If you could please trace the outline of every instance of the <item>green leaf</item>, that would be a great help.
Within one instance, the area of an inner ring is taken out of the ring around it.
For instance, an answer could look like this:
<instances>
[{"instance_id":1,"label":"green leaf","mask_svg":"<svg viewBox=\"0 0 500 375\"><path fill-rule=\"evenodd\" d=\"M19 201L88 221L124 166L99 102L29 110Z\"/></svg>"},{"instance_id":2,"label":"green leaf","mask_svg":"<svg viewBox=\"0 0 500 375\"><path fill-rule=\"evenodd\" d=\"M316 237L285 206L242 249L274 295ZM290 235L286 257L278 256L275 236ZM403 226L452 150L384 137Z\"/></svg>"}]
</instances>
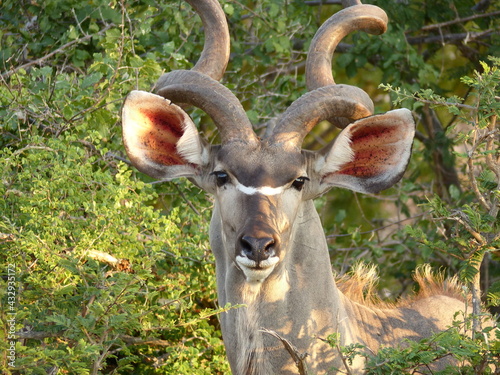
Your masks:
<instances>
[{"instance_id":1,"label":"green leaf","mask_svg":"<svg viewBox=\"0 0 500 375\"><path fill-rule=\"evenodd\" d=\"M234 13L234 9L233 5L229 4L224 4L224 10L225 12L228 16L232 16Z\"/></svg>"}]
</instances>

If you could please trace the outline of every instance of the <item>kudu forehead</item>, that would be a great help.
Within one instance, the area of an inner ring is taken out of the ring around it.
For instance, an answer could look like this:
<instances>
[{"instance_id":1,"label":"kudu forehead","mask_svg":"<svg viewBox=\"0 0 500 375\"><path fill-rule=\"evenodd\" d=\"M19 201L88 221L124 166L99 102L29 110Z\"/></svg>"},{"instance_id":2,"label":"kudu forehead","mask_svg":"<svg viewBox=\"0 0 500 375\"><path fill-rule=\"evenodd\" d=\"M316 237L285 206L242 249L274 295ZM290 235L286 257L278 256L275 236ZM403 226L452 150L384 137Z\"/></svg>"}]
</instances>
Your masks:
<instances>
[{"instance_id":1,"label":"kudu forehead","mask_svg":"<svg viewBox=\"0 0 500 375\"><path fill-rule=\"evenodd\" d=\"M235 176L240 184L250 187L260 187L265 186L274 188L283 186L288 184L295 179L305 173L305 160L300 150L286 150L276 145L271 145L261 142L256 145L249 145L235 142L224 146L220 150L217 156L217 166L225 170Z\"/></svg>"}]
</instances>

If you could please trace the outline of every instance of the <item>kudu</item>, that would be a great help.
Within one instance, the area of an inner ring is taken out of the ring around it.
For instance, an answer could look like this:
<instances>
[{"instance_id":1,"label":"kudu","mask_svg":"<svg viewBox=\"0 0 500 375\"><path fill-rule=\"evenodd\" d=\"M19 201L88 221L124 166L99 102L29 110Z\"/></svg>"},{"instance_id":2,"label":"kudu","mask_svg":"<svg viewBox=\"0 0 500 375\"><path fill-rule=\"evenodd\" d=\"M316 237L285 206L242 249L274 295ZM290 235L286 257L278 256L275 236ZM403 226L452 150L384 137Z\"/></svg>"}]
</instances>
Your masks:
<instances>
[{"instance_id":1,"label":"kudu","mask_svg":"<svg viewBox=\"0 0 500 375\"><path fill-rule=\"evenodd\" d=\"M326 374L332 367L343 368L339 352L320 339L339 332L342 345L361 342L374 352L382 345L393 345L405 338L417 339L443 329L452 322L454 311L464 310L464 302L444 294L426 295L393 308L363 304L349 299L337 287L332 273L326 239L312 200L333 187L341 187L364 193L378 192L391 186L401 178L410 157L415 124L410 111L401 109L374 116L372 101L362 89L334 83L331 68L332 55L339 41L351 31L362 30L379 35L386 30L387 16L380 8L355 2L331 17L318 31L312 42L307 58L306 75L309 92L293 102L263 139L257 137L240 102L226 87L219 83L229 59L229 34L225 16L217 0L187 0L201 17L205 31L205 47L197 64L189 71L175 71L162 75L156 86L156 94L134 91L127 96L123 109L123 139L129 158L138 170L163 181L185 176L215 197L210 229L210 243L216 259L216 272L219 303L223 306L227 303L245 305L221 314L221 326L228 358L234 375L298 374L295 364L278 339L260 329L268 329L289 340L300 353L307 353L306 364L313 374ZM319 121L327 120L343 129L331 144L319 152L301 150L304 137ZM218 127L221 145L209 145L199 136L196 126L179 105L193 105L205 111ZM352 373L362 372L363 362L352 364Z\"/></svg>"}]
</instances>

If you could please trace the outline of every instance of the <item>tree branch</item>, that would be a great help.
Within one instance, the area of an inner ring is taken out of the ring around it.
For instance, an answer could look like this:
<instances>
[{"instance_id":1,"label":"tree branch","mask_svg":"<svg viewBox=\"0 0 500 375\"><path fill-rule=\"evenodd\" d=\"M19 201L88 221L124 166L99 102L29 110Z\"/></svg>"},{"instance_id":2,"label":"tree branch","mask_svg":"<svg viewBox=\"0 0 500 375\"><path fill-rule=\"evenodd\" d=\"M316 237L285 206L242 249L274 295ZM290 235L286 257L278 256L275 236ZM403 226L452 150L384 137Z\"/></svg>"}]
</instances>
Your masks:
<instances>
[{"instance_id":1,"label":"tree branch","mask_svg":"<svg viewBox=\"0 0 500 375\"><path fill-rule=\"evenodd\" d=\"M372 234L372 233L383 230L392 226L399 225L404 222L410 220L416 219L422 217L431 213L431 211L425 211L425 212L406 218L400 220L374 229L362 232L359 232L360 235ZM345 234L338 234L326 235L326 238L329 239L340 237L343 237L352 236L352 233L347 233Z\"/></svg>"},{"instance_id":2,"label":"tree branch","mask_svg":"<svg viewBox=\"0 0 500 375\"><path fill-rule=\"evenodd\" d=\"M438 43L461 42L469 42L488 37L492 35L496 35L500 34L497 30L493 29L489 29L481 32L473 32L452 34L440 35L425 36L411 37L407 37L408 44L415 44Z\"/></svg>"},{"instance_id":3,"label":"tree branch","mask_svg":"<svg viewBox=\"0 0 500 375\"><path fill-rule=\"evenodd\" d=\"M76 44L82 43L89 40L97 35L101 35L111 28L113 25L109 24L101 30L95 34L91 34L67 43L57 49L42 57L25 64L19 66L14 69L8 71L1 74L1 78L7 78L16 73L20 70L28 68L34 65L41 65L45 61L57 54L62 53L67 49L71 47Z\"/></svg>"},{"instance_id":4,"label":"tree branch","mask_svg":"<svg viewBox=\"0 0 500 375\"><path fill-rule=\"evenodd\" d=\"M459 23L465 23L472 20L480 18L493 17L500 15L500 11L496 11L496 12L487 13L474 15L469 17L462 18L444 22L436 24L431 25L427 25L421 28L420 31L427 31L441 28L445 27Z\"/></svg>"},{"instance_id":5,"label":"tree branch","mask_svg":"<svg viewBox=\"0 0 500 375\"><path fill-rule=\"evenodd\" d=\"M495 132L498 133L498 129L496 127L497 115L492 115L488 128L490 134L487 141L486 146L486 151L490 152L486 154L486 162L488 166L493 172L496 177L497 190L500 186L500 164L494 160L493 153L496 149L495 140ZM496 197L497 196L493 196L489 213L492 217L496 217L498 213L499 209L498 201Z\"/></svg>"},{"instance_id":6,"label":"tree branch","mask_svg":"<svg viewBox=\"0 0 500 375\"><path fill-rule=\"evenodd\" d=\"M59 337L63 335L65 331L56 332L34 331L20 331L15 333L15 335L21 339L28 339L43 340L46 338L55 337Z\"/></svg>"},{"instance_id":7,"label":"tree branch","mask_svg":"<svg viewBox=\"0 0 500 375\"><path fill-rule=\"evenodd\" d=\"M310 6L327 5L340 5L342 4L342 0L314 0L310 1L306 1L303 3Z\"/></svg>"},{"instance_id":8,"label":"tree branch","mask_svg":"<svg viewBox=\"0 0 500 375\"><path fill-rule=\"evenodd\" d=\"M168 347L172 346L172 343L166 340L159 339L155 338L146 338L144 339L127 335L121 335L120 338L121 339L126 343L130 345L140 345L159 346Z\"/></svg>"}]
</instances>

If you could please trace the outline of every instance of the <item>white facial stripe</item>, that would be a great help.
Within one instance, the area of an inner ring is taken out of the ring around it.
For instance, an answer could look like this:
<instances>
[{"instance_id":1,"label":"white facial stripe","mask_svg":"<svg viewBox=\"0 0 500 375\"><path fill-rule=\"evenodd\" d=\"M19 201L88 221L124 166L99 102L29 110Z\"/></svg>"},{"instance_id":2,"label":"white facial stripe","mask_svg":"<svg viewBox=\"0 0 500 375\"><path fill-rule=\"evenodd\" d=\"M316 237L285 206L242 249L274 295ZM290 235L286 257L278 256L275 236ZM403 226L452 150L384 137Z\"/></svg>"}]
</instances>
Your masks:
<instances>
[{"instance_id":1,"label":"white facial stripe","mask_svg":"<svg viewBox=\"0 0 500 375\"><path fill-rule=\"evenodd\" d=\"M285 190L285 186L277 187L275 188L266 186L260 187L248 187L238 182L235 187L240 191L247 195L261 194L269 196L276 195L281 193Z\"/></svg>"},{"instance_id":2,"label":"white facial stripe","mask_svg":"<svg viewBox=\"0 0 500 375\"><path fill-rule=\"evenodd\" d=\"M263 186L260 187L246 186L242 184L233 176L230 177L234 180L234 185L237 190L247 195L251 195L260 194L264 195L269 196L277 195L283 193L288 187L288 185L285 185L277 187ZM215 168L215 171L223 171L223 168Z\"/></svg>"}]
</instances>

